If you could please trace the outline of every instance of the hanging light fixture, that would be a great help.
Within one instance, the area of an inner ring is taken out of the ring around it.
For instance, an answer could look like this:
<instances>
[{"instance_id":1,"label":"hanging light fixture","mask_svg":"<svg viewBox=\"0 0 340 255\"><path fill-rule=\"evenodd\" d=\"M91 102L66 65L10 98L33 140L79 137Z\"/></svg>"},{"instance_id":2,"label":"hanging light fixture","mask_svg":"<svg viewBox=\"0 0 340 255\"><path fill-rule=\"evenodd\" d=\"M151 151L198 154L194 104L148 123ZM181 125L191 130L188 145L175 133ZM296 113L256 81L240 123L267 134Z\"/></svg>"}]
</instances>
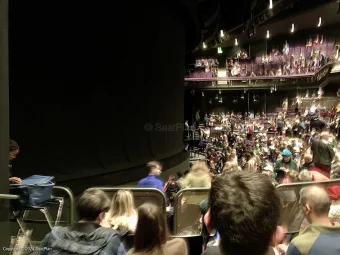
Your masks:
<instances>
[{"instance_id":1,"label":"hanging light fixture","mask_svg":"<svg viewBox=\"0 0 340 255\"><path fill-rule=\"evenodd\" d=\"M273 0L269 0L269 9L273 9Z\"/></svg>"},{"instance_id":2,"label":"hanging light fixture","mask_svg":"<svg viewBox=\"0 0 340 255\"><path fill-rule=\"evenodd\" d=\"M206 96L205 95L203 91L202 92L202 97Z\"/></svg>"},{"instance_id":3,"label":"hanging light fixture","mask_svg":"<svg viewBox=\"0 0 340 255\"><path fill-rule=\"evenodd\" d=\"M218 100L219 98L218 94L216 94L215 99Z\"/></svg>"},{"instance_id":4,"label":"hanging light fixture","mask_svg":"<svg viewBox=\"0 0 340 255\"><path fill-rule=\"evenodd\" d=\"M206 43L204 41L202 45L203 49L206 49L207 47Z\"/></svg>"},{"instance_id":5,"label":"hanging light fixture","mask_svg":"<svg viewBox=\"0 0 340 255\"><path fill-rule=\"evenodd\" d=\"M221 94L221 90L219 90L219 94Z\"/></svg>"},{"instance_id":6,"label":"hanging light fixture","mask_svg":"<svg viewBox=\"0 0 340 255\"><path fill-rule=\"evenodd\" d=\"M209 102L209 104L212 104L212 99L210 97Z\"/></svg>"},{"instance_id":7,"label":"hanging light fixture","mask_svg":"<svg viewBox=\"0 0 340 255\"><path fill-rule=\"evenodd\" d=\"M320 27L322 23L322 18L320 16L319 19L317 27Z\"/></svg>"},{"instance_id":8,"label":"hanging light fixture","mask_svg":"<svg viewBox=\"0 0 340 255\"><path fill-rule=\"evenodd\" d=\"M270 34L269 30L267 30L266 37L268 40L270 38Z\"/></svg>"},{"instance_id":9,"label":"hanging light fixture","mask_svg":"<svg viewBox=\"0 0 340 255\"><path fill-rule=\"evenodd\" d=\"M225 37L224 31L222 30L220 30L220 37L223 38Z\"/></svg>"},{"instance_id":10,"label":"hanging light fixture","mask_svg":"<svg viewBox=\"0 0 340 255\"><path fill-rule=\"evenodd\" d=\"M238 40L239 39L235 38L235 46L238 46Z\"/></svg>"},{"instance_id":11,"label":"hanging light fixture","mask_svg":"<svg viewBox=\"0 0 340 255\"><path fill-rule=\"evenodd\" d=\"M292 27L290 32L293 33L294 33L295 29L295 26L293 22Z\"/></svg>"}]
</instances>

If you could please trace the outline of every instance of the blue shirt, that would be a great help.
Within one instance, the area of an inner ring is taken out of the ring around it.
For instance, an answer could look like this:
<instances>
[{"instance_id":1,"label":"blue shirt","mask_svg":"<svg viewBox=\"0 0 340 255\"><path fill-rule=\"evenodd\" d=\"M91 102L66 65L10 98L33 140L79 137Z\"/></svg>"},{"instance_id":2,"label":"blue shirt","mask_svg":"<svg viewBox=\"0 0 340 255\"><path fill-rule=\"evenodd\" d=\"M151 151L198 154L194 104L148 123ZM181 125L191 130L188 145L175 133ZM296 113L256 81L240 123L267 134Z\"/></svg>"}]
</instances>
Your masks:
<instances>
[{"instance_id":1,"label":"blue shirt","mask_svg":"<svg viewBox=\"0 0 340 255\"><path fill-rule=\"evenodd\" d=\"M156 188L162 191L163 192L164 183L158 176L149 174L151 175L146 176L148 177L146 177L140 180L137 185L139 187L145 187Z\"/></svg>"}]
</instances>

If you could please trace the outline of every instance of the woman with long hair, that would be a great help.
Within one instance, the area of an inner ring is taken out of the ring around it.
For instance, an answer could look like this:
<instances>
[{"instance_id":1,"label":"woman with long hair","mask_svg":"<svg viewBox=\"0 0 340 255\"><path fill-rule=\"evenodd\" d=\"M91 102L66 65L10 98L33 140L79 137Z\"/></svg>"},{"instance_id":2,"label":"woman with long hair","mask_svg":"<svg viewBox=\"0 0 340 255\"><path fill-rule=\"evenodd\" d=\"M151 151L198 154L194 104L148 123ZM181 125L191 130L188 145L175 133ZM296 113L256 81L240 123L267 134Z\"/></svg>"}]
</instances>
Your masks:
<instances>
[{"instance_id":1,"label":"woman with long hair","mask_svg":"<svg viewBox=\"0 0 340 255\"><path fill-rule=\"evenodd\" d=\"M112 200L110 209L106 216L106 224L109 225L104 227L110 227L114 229L127 230L131 232L135 231L137 223L137 213L135 209L134 199L131 191L127 190L120 190L114 194Z\"/></svg>"},{"instance_id":2,"label":"woman with long hair","mask_svg":"<svg viewBox=\"0 0 340 255\"><path fill-rule=\"evenodd\" d=\"M180 238L175 238L168 241L168 231L164 213L158 207L154 205L149 203L145 203L138 208L138 221L137 226L134 237L134 248L127 254L138 255L187 255L188 251L187 246L184 240Z\"/></svg>"},{"instance_id":3,"label":"woman with long hair","mask_svg":"<svg viewBox=\"0 0 340 255\"><path fill-rule=\"evenodd\" d=\"M197 161L197 162L193 164L191 168L189 173L186 175L184 179L179 182L179 186L182 188L190 188L188 187L195 188L200 188L198 187L205 188L210 188L211 184L211 178L210 171L205 162L201 161Z\"/></svg>"}]
</instances>

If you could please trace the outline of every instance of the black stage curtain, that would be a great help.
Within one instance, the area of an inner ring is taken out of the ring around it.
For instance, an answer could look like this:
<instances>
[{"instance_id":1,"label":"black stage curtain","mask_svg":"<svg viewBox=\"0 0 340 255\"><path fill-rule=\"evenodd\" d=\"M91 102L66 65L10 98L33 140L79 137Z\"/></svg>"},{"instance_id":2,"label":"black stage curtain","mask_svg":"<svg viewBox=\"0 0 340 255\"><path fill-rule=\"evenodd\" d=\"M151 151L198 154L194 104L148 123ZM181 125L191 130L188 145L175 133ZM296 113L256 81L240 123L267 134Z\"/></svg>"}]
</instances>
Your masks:
<instances>
[{"instance_id":1,"label":"black stage curtain","mask_svg":"<svg viewBox=\"0 0 340 255\"><path fill-rule=\"evenodd\" d=\"M13 164L13 170L17 176L23 177L33 174L54 175L60 181L114 172L143 165L149 160L154 159L162 160L180 153L183 149L183 129L159 131L161 125L172 125L183 124L184 114L184 91L183 86L185 49L189 39L186 35L186 31L193 29L183 15L179 1L143 1L133 0L125 3L119 2L119 7L108 2L92 3L79 2L21 1L10 1L10 136L21 145L21 153ZM145 175L145 171L129 176L124 181L130 181Z\"/></svg>"}]
</instances>

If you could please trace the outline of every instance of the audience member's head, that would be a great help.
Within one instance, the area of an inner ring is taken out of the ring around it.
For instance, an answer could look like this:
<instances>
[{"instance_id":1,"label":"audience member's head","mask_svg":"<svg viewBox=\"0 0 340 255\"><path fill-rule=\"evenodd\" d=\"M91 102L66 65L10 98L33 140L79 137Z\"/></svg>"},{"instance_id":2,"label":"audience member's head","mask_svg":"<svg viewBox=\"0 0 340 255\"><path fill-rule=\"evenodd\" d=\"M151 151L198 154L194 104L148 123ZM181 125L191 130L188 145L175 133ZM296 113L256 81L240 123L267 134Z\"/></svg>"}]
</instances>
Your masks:
<instances>
[{"instance_id":1,"label":"audience member's head","mask_svg":"<svg viewBox=\"0 0 340 255\"><path fill-rule=\"evenodd\" d=\"M289 162L291 159L292 152L291 154L290 150L286 149L285 148L281 154L282 158L283 156L283 161L285 162Z\"/></svg>"},{"instance_id":2,"label":"audience member's head","mask_svg":"<svg viewBox=\"0 0 340 255\"><path fill-rule=\"evenodd\" d=\"M330 208L331 202L329 198L329 196L325 189L317 186L307 186L309 187L302 188L300 192L300 205L309 223L313 223L317 222L321 219L328 219L328 215Z\"/></svg>"},{"instance_id":3,"label":"audience member's head","mask_svg":"<svg viewBox=\"0 0 340 255\"><path fill-rule=\"evenodd\" d=\"M148 165L146 165L149 170L149 174L156 175L156 176L160 176L162 172L162 169L163 167L161 163L157 161L151 161L146 164Z\"/></svg>"},{"instance_id":4,"label":"audience member's head","mask_svg":"<svg viewBox=\"0 0 340 255\"><path fill-rule=\"evenodd\" d=\"M9 140L9 161L11 161L16 158L20 150L19 145L13 140Z\"/></svg>"},{"instance_id":5,"label":"audience member's head","mask_svg":"<svg viewBox=\"0 0 340 255\"><path fill-rule=\"evenodd\" d=\"M194 173L192 174L199 173L208 173L210 172L209 168L208 168L206 163L203 161L199 161L195 162L192 166L190 170L190 173Z\"/></svg>"},{"instance_id":6,"label":"audience member's head","mask_svg":"<svg viewBox=\"0 0 340 255\"><path fill-rule=\"evenodd\" d=\"M311 162L312 162L312 155L310 154L305 154L304 156L304 160L305 164L307 164Z\"/></svg>"},{"instance_id":7,"label":"audience member's head","mask_svg":"<svg viewBox=\"0 0 340 255\"><path fill-rule=\"evenodd\" d=\"M299 173L299 177L298 177L301 182L308 182L313 181L313 176L312 172L308 171L307 169L304 169Z\"/></svg>"},{"instance_id":8,"label":"audience member's head","mask_svg":"<svg viewBox=\"0 0 340 255\"><path fill-rule=\"evenodd\" d=\"M320 135L320 139L323 140L328 141L329 139L329 133L327 132L322 132Z\"/></svg>"},{"instance_id":9,"label":"audience member's head","mask_svg":"<svg viewBox=\"0 0 340 255\"><path fill-rule=\"evenodd\" d=\"M99 224L105 218L105 214L109 211L110 207L110 199L104 191L97 189L87 189L81 196L78 201L77 207L77 211L78 215L80 221L84 222L91 221L95 222Z\"/></svg>"},{"instance_id":10,"label":"audience member's head","mask_svg":"<svg viewBox=\"0 0 340 255\"><path fill-rule=\"evenodd\" d=\"M166 243L168 236L168 231L164 214L162 210L153 204L145 203L138 208L138 221L137 226L134 237L134 244L135 252L152 252L152 254L161 254L162 246Z\"/></svg>"},{"instance_id":11,"label":"audience member's head","mask_svg":"<svg viewBox=\"0 0 340 255\"><path fill-rule=\"evenodd\" d=\"M230 172L217 177L213 180L209 197L209 209L204 219L207 229L216 228L221 237L221 247L223 254L229 254L246 255L250 254L257 255L262 255L266 253L274 239L280 215L280 201L279 197L276 193L275 189L268 177L262 174L245 172Z\"/></svg>"},{"instance_id":12,"label":"audience member's head","mask_svg":"<svg viewBox=\"0 0 340 255\"><path fill-rule=\"evenodd\" d=\"M240 167L238 166L237 162L226 162L223 168L223 172L230 172L237 171L241 171Z\"/></svg>"},{"instance_id":13,"label":"audience member's head","mask_svg":"<svg viewBox=\"0 0 340 255\"><path fill-rule=\"evenodd\" d=\"M132 192L128 190L120 190L114 194L112 200L110 209L108 213L108 217L110 222L114 229L120 228L121 227L127 229L129 229L129 217L137 215L136 214L134 200Z\"/></svg>"},{"instance_id":14,"label":"audience member's head","mask_svg":"<svg viewBox=\"0 0 340 255\"><path fill-rule=\"evenodd\" d=\"M299 180L299 176L298 172L297 172L294 170L289 170L287 173L287 177L290 183L298 182Z\"/></svg>"}]
</instances>

